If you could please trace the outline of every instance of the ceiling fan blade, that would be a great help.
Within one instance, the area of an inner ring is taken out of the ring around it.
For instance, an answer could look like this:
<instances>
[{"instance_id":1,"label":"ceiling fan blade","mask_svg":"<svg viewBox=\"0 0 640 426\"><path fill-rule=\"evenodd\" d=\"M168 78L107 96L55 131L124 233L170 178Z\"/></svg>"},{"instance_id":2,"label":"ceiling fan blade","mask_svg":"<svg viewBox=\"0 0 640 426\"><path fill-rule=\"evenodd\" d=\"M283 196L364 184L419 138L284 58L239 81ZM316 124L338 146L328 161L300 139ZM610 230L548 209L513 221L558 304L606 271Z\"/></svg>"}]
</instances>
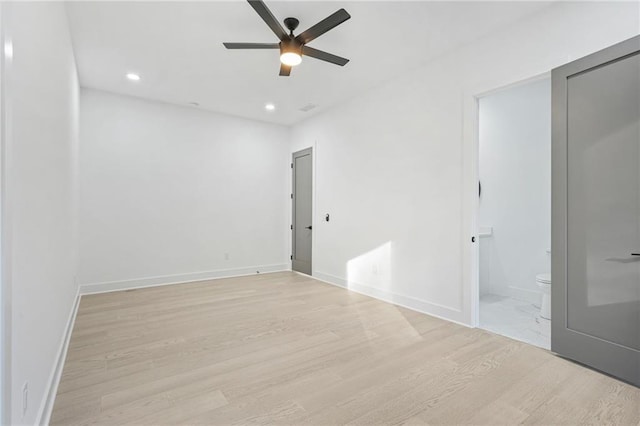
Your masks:
<instances>
[{"instance_id":1,"label":"ceiling fan blade","mask_svg":"<svg viewBox=\"0 0 640 426\"><path fill-rule=\"evenodd\" d=\"M281 64L279 76L290 76L292 66Z\"/></svg>"},{"instance_id":2,"label":"ceiling fan blade","mask_svg":"<svg viewBox=\"0 0 640 426\"><path fill-rule=\"evenodd\" d=\"M296 36L296 40L304 44L306 44L340 24L351 18L351 16L343 9L339 10L302 33Z\"/></svg>"},{"instance_id":3,"label":"ceiling fan blade","mask_svg":"<svg viewBox=\"0 0 640 426\"><path fill-rule=\"evenodd\" d=\"M303 55L304 55L335 64L342 66L346 65L350 60L342 57L341 57L319 50L307 46L303 46L302 51Z\"/></svg>"},{"instance_id":4,"label":"ceiling fan blade","mask_svg":"<svg viewBox=\"0 0 640 426\"><path fill-rule=\"evenodd\" d=\"M279 43L234 43L224 42L223 45L228 49L279 49L280 46Z\"/></svg>"},{"instance_id":5,"label":"ceiling fan blade","mask_svg":"<svg viewBox=\"0 0 640 426\"><path fill-rule=\"evenodd\" d=\"M249 3L258 14L271 29L275 33L277 37L281 40L290 39L287 33L280 24L262 0L248 0Z\"/></svg>"}]
</instances>

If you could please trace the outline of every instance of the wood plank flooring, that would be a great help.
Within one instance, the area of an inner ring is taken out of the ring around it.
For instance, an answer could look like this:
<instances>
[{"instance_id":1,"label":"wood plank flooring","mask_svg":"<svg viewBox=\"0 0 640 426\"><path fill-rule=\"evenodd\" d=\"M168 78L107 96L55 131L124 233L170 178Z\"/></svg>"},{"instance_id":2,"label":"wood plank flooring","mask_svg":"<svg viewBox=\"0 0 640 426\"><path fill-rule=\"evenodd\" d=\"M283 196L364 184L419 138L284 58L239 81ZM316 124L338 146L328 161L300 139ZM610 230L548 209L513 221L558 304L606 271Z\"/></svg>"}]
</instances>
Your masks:
<instances>
[{"instance_id":1,"label":"wood plank flooring","mask_svg":"<svg viewBox=\"0 0 640 426\"><path fill-rule=\"evenodd\" d=\"M603 424L640 425L640 389L557 357L547 351L478 329L471 329L408 310L292 273L286 272L109 293L82 297L50 423L64 425L112 424L205 424L218 425L255 424L323 425L352 424L372 425L383 424Z\"/></svg>"}]
</instances>

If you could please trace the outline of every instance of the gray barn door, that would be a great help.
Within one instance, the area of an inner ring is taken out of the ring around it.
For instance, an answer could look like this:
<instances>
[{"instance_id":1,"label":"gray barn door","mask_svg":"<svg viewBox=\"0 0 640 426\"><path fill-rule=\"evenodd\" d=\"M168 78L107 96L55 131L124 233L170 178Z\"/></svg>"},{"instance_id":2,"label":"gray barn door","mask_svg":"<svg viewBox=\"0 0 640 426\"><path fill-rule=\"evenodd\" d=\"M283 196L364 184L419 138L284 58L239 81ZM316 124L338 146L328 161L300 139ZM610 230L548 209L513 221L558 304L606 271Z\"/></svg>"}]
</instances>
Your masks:
<instances>
[{"instance_id":1,"label":"gray barn door","mask_svg":"<svg viewBox=\"0 0 640 426\"><path fill-rule=\"evenodd\" d=\"M553 102L552 289L552 351L595 368L640 387L640 36L561 67L552 71Z\"/></svg>"},{"instance_id":2,"label":"gray barn door","mask_svg":"<svg viewBox=\"0 0 640 426\"><path fill-rule=\"evenodd\" d=\"M292 269L296 271L311 275L312 271L312 147L293 154L292 166L293 176L293 192L292 197L293 201L292 248Z\"/></svg>"}]
</instances>

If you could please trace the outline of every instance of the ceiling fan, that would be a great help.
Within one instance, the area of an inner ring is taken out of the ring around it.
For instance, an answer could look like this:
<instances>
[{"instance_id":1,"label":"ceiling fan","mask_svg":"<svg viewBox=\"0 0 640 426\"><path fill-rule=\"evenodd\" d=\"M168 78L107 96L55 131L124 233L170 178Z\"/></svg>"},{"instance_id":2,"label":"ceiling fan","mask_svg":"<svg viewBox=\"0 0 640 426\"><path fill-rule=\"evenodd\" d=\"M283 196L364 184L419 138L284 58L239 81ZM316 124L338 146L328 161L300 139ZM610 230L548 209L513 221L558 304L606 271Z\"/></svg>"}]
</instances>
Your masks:
<instances>
[{"instance_id":1,"label":"ceiling fan","mask_svg":"<svg viewBox=\"0 0 640 426\"><path fill-rule=\"evenodd\" d=\"M299 26L299 20L291 17L284 19L285 26L289 31L288 35L262 0L248 0L249 3L276 35L280 39L280 43L223 43L227 49L279 49L281 65L279 76L290 76L292 67L301 63L303 55L311 57L342 66L346 65L350 60L326 52L309 47L308 43L352 17L343 9L339 10L305 31L294 37L293 31Z\"/></svg>"}]
</instances>

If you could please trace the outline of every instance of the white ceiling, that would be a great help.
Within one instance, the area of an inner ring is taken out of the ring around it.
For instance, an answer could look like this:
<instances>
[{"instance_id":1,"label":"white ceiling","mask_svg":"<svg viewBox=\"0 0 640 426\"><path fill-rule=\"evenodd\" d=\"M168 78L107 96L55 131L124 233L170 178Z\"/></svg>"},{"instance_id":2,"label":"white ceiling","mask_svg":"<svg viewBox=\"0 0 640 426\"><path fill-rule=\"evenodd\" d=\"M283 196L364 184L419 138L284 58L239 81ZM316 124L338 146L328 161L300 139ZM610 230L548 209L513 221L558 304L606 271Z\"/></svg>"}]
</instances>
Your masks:
<instances>
[{"instance_id":1,"label":"white ceiling","mask_svg":"<svg viewBox=\"0 0 640 426\"><path fill-rule=\"evenodd\" d=\"M312 42L310 46L352 59L344 68L305 57L302 64L294 68L291 77L279 77L279 55L277 50L228 51L221 42L278 42L276 37L245 0L209 2L72 2L67 4L71 30L82 86L181 105L197 102L200 108L275 123L290 125L355 96L407 70L414 69L430 59L496 30L548 6L549 2L493 2L311 1L266 1L279 21L291 15L300 19L299 33L343 6L351 15L351 19ZM124 77L127 72L140 73L142 80L134 83ZM276 111L268 112L263 108L267 102L275 103ZM306 113L298 109L313 103L318 107Z\"/></svg>"}]
</instances>

